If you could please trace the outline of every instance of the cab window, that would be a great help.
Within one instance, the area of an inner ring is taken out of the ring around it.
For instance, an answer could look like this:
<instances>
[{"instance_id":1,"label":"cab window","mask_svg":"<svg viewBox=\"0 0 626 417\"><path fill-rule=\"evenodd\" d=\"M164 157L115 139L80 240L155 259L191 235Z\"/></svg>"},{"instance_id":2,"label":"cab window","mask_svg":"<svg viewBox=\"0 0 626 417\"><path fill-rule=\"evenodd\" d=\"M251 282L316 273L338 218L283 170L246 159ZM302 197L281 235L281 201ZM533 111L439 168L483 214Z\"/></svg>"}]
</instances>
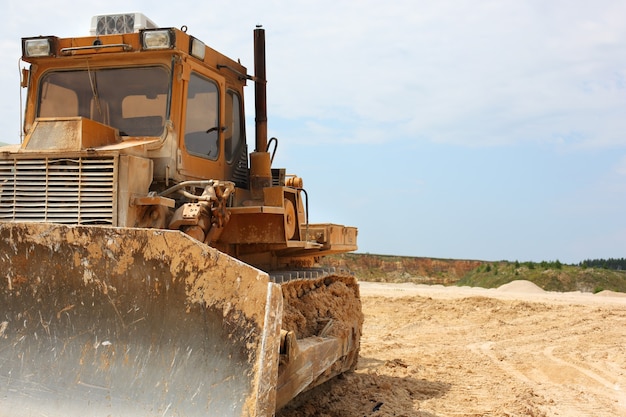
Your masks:
<instances>
[{"instance_id":1,"label":"cab window","mask_svg":"<svg viewBox=\"0 0 626 417\"><path fill-rule=\"evenodd\" d=\"M184 135L185 147L188 152L194 155L206 158L216 160L219 154L219 132L224 129L219 125L219 99L218 88L215 82L192 72L188 85L187 102L185 124L185 137Z\"/></svg>"},{"instance_id":2,"label":"cab window","mask_svg":"<svg viewBox=\"0 0 626 417\"><path fill-rule=\"evenodd\" d=\"M231 162L238 157L240 146L243 142L243 121L241 105L241 101L239 95L232 91L228 91L226 95L226 119L225 142L225 153L227 162Z\"/></svg>"},{"instance_id":3,"label":"cab window","mask_svg":"<svg viewBox=\"0 0 626 417\"><path fill-rule=\"evenodd\" d=\"M42 78L39 92L37 117L66 117L83 116L118 129L121 136L158 136L163 133L167 112L167 105L169 98L170 77L167 69L160 67L138 67L134 68L114 68L53 71L46 73Z\"/></svg>"}]
</instances>

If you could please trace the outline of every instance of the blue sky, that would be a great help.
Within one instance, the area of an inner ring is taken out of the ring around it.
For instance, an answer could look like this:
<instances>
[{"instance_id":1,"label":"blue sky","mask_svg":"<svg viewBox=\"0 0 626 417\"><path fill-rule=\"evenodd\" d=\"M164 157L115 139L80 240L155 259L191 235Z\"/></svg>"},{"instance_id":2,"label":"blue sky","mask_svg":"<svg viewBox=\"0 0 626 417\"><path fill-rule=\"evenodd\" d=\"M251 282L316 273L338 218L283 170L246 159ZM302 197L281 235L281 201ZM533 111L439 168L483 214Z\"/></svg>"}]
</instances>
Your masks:
<instances>
[{"instance_id":1,"label":"blue sky","mask_svg":"<svg viewBox=\"0 0 626 417\"><path fill-rule=\"evenodd\" d=\"M109 1L98 6L62 0L34 3L8 2L0 32L0 80L3 142L17 143L19 132L19 63L21 37L52 34L63 37L88 35L91 15L139 10L161 26L188 26L188 32L225 54L238 59L252 71L252 31L257 23L266 28L269 134L280 139L275 165L302 177L310 199L311 221L354 225L359 228L359 252L462 259L578 262L587 258L626 257L626 24L626 2L614 1L447 0L275 1L204 2L182 1L175 7L165 2ZM248 88L248 117L253 120L253 87Z\"/></svg>"}]
</instances>

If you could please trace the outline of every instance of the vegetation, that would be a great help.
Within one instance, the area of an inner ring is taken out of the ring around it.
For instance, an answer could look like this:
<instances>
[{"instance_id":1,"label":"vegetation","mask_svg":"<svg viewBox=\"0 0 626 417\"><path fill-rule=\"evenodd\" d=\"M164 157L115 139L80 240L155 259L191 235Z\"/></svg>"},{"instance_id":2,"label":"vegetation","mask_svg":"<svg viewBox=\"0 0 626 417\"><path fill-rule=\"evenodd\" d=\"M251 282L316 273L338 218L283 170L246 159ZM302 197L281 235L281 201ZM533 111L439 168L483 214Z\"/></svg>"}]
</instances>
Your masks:
<instances>
[{"instance_id":1,"label":"vegetation","mask_svg":"<svg viewBox=\"0 0 626 417\"><path fill-rule=\"evenodd\" d=\"M605 290L617 291L626 293L626 264L625 259L587 260L575 265L564 264L558 260L537 262L503 261L494 262L470 260L459 260L362 254L351 253L331 256L323 259L323 265L350 270L363 281L393 282L410 282L418 284L434 284L468 286L495 288L515 280L528 280L548 291L579 291L596 293Z\"/></svg>"},{"instance_id":2,"label":"vegetation","mask_svg":"<svg viewBox=\"0 0 626 417\"><path fill-rule=\"evenodd\" d=\"M626 271L626 258L620 258L618 259L611 258L607 259L592 259L582 261L579 265L584 268L589 268L591 267L608 269L615 270L622 270Z\"/></svg>"},{"instance_id":3,"label":"vegetation","mask_svg":"<svg viewBox=\"0 0 626 417\"><path fill-rule=\"evenodd\" d=\"M461 286L476 286L488 288L495 288L515 280L529 280L545 290L565 292L570 291L579 291L596 293L605 290L626 292L626 271L597 268L592 268L580 265L565 265L558 261L544 261L537 263L529 262L521 263L517 261L513 262L504 261L492 263L486 263L469 272L455 284Z\"/></svg>"},{"instance_id":4,"label":"vegetation","mask_svg":"<svg viewBox=\"0 0 626 417\"><path fill-rule=\"evenodd\" d=\"M331 267L352 271L360 280L378 282L391 282L400 283L407 282L419 284L433 284L452 285L470 271L483 264L483 261L440 259L434 258L410 257L364 254L347 253L334 255L323 258L321 262L322 266Z\"/></svg>"}]
</instances>

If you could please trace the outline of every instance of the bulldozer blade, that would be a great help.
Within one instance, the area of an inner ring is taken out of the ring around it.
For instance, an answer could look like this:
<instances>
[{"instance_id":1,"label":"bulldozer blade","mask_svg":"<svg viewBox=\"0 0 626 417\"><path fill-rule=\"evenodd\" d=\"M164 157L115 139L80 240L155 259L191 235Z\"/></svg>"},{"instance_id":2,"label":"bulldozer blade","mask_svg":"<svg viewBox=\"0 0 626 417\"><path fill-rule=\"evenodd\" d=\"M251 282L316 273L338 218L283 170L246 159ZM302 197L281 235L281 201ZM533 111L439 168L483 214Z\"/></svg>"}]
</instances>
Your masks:
<instances>
[{"instance_id":1,"label":"bulldozer blade","mask_svg":"<svg viewBox=\"0 0 626 417\"><path fill-rule=\"evenodd\" d=\"M90 226L69 226L40 223L0 223L0 396L0 416L265 416L274 414L282 306L281 287L270 282L267 274L224 254L177 231Z\"/></svg>"}]
</instances>

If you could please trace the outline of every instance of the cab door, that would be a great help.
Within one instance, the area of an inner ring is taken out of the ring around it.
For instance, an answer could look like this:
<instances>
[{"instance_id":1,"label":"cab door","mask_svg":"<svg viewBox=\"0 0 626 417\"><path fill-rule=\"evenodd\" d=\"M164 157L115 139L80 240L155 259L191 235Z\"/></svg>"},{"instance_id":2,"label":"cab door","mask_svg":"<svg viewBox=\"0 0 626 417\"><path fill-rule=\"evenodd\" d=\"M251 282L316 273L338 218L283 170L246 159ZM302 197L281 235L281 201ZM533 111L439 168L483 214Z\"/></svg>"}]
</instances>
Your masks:
<instances>
[{"instance_id":1,"label":"cab door","mask_svg":"<svg viewBox=\"0 0 626 417\"><path fill-rule=\"evenodd\" d=\"M182 153L179 168L180 173L187 177L197 179L225 179L224 133L228 128L223 121L224 83L217 74L213 74L204 68L191 68L186 79L184 95L183 119L181 133L181 145Z\"/></svg>"}]
</instances>

